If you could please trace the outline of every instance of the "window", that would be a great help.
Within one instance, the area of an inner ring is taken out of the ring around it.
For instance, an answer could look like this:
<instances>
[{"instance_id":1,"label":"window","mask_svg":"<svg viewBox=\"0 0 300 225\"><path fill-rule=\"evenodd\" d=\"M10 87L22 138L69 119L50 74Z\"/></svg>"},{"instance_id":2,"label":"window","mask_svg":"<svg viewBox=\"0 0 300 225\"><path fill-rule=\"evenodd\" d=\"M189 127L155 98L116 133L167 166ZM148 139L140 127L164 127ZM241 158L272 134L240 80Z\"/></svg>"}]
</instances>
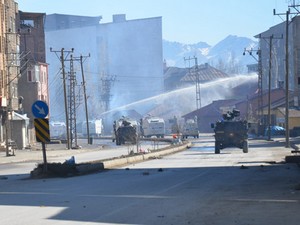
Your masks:
<instances>
[{"instance_id":1,"label":"window","mask_svg":"<svg viewBox=\"0 0 300 225\"><path fill-rule=\"evenodd\" d=\"M33 71L28 70L27 75L27 80L28 82L32 82L32 73L31 72Z\"/></svg>"},{"instance_id":2,"label":"window","mask_svg":"<svg viewBox=\"0 0 300 225\"><path fill-rule=\"evenodd\" d=\"M34 20L23 20L21 26L24 27L34 27Z\"/></svg>"}]
</instances>

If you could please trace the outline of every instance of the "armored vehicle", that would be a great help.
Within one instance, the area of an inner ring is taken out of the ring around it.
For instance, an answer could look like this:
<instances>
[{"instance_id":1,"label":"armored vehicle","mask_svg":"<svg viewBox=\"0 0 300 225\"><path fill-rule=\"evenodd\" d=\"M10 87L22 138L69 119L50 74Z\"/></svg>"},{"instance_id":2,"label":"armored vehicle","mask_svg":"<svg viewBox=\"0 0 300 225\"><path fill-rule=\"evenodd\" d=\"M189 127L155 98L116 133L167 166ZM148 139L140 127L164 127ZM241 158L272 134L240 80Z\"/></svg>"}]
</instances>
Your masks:
<instances>
[{"instance_id":1,"label":"armored vehicle","mask_svg":"<svg viewBox=\"0 0 300 225\"><path fill-rule=\"evenodd\" d=\"M218 121L210 127L214 128L215 135L215 153L218 154L220 153L220 150L229 147L236 147L242 149L244 153L248 153L248 132L249 126L247 122L248 121L242 120L236 118L240 116L240 111L236 109L234 109L231 113L230 111L225 114L223 114L223 119L220 121Z\"/></svg>"},{"instance_id":2,"label":"armored vehicle","mask_svg":"<svg viewBox=\"0 0 300 225\"><path fill-rule=\"evenodd\" d=\"M113 127L114 131L113 136L113 142L114 140L116 141L116 145L121 145L126 143L127 142L132 143L130 144L135 144L137 143L138 131L138 125L137 121L129 118L123 117L115 121L114 122Z\"/></svg>"}]
</instances>

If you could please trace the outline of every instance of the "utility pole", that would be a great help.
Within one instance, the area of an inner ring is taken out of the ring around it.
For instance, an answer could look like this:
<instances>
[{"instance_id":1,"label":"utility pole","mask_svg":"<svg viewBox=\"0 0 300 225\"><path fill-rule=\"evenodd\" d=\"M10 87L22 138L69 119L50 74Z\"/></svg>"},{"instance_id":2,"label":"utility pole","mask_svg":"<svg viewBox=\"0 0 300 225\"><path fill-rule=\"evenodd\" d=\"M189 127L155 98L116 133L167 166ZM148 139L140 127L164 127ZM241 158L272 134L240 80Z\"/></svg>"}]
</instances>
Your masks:
<instances>
[{"instance_id":1,"label":"utility pole","mask_svg":"<svg viewBox=\"0 0 300 225\"><path fill-rule=\"evenodd\" d=\"M16 91L12 91L17 89L18 80L21 74L20 72L27 64L29 60L25 59L31 52L27 52L20 53L17 47L20 40L21 32L14 32L14 29L9 29L5 34L4 32L5 38L5 44L4 46L5 58L3 58L4 62L3 62L6 68L6 80L4 77L2 82L6 84L5 85L4 92L6 92L6 98L7 102L5 114L3 119L5 122L5 138L6 152L6 156L11 156L10 152L11 142L14 137L12 128L13 112L18 108L19 110L19 104L18 99L16 95Z\"/></svg>"},{"instance_id":2,"label":"utility pole","mask_svg":"<svg viewBox=\"0 0 300 225\"><path fill-rule=\"evenodd\" d=\"M194 60L195 62L194 72L195 76L196 90L196 108L197 110L201 108L201 97L200 82L200 78L198 64L197 57L194 56L193 58L190 57L186 59L185 57L184 60L187 61ZM190 69L191 71L191 67L189 65L189 72L191 75Z\"/></svg>"},{"instance_id":3,"label":"utility pole","mask_svg":"<svg viewBox=\"0 0 300 225\"><path fill-rule=\"evenodd\" d=\"M268 85L268 117L268 141L272 140L271 139L271 93L270 95L271 89L271 77L272 61L272 47L273 35L270 36L269 49L269 68Z\"/></svg>"},{"instance_id":4,"label":"utility pole","mask_svg":"<svg viewBox=\"0 0 300 225\"><path fill-rule=\"evenodd\" d=\"M64 98L65 114L66 126L67 144L67 148L69 149L71 148L70 141L69 123L68 110L67 92L66 81L65 67L64 63L66 59L69 55L71 52L72 54L74 50L73 48L70 50L64 50L64 48L63 48L59 51L55 51L50 48L50 52L53 52L58 56L57 54L60 52L61 57L58 57L61 63L63 79ZM65 57L64 53L68 53L67 54Z\"/></svg>"},{"instance_id":5,"label":"utility pole","mask_svg":"<svg viewBox=\"0 0 300 225\"><path fill-rule=\"evenodd\" d=\"M101 78L102 84L101 88L102 86L101 92L102 92L101 96L101 100L104 102L105 106L105 111L107 111L109 110L109 106L111 95L111 87L115 81L116 77L114 76L103 76L105 77Z\"/></svg>"},{"instance_id":6,"label":"utility pole","mask_svg":"<svg viewBox=\"0 0 300 225\"><path fill-rule=\"evenodd\" d=\"M286 77L286 82L285 86L286 90L285 107L285 118L286 124L285 122L286 128L285 126L286 134L285 132L286 138L286 143L285 147L288 148L290 147L289 132L289 55L288 46L289 48L288 42L289 44L289 31L288 27L289 23L289 18L290 10L286 11L286 41L285 46L286 50L285 55L286 53L286 63L285 67Z\"/></svg>"},{"instance_id":7,"label":"utility pole","mask_svg":"<svg viewBox=\"0 0 300 225\"><path fill-rule=\"evenodd\" d=\"M271 103L271 86L272 64L272 53L273 43L273 39L281 39L284 37L274 37L273 33L271 36L267 37L263 37L259 36L260 40L261 38L268 42L269 46L269 65L268 82L268 139L270 142L271 138ZM269 43L267 40L265 39L269 39Z\"/></svg>"},{"instance_id":8,"label":"utility pole","mask_svg":"<svg viewBox=\"0 0 300 225\"><path fill-rule=\"evenodd\" d=\"M87 103L86 86L85 78L84 74L83 65L83 57L81 54L80 59L81 70L82 78L82 82L84 94L85 111L86 119L86 124L87 134L88 144L92 144L90 139L89 126L88 109ZM87 57L87 56L85 56L85 60ZM90 55L88 56L89 58L90 56Z\"/></svg>"},{"instance_id":9,"label":"utility pole","mask_svg":"<svg viewBox=\"0 0 300 225\"><path fill-rule=\"evenodd\" d=\"M71 53L70 59L70 63L69 82L69 110L70 134L71 148L78 148L77 139L76 119L76 98L75 89L77 82L74 70L74 66L73 61L74 63L73 56ZM74 142L74 147L73 145Z\"/></svg>"},{"instance_id":10,"label":"utility pole","mask_svg":"<svg viewBox=\"0 0 300 225\"><path fill-rule=\"evenodd\" d=\"M263 123L263 91L262 72L262 65L261 54L261 50L259 49L255 50L251 48L252 49L246 49L245 47L243 54L244 55L245 55L247 51L257 62L258 64L258 96L257 101L258 99L257 105L257 109L259 125L258 130L258 135L263 135L263 130L265 130L261 128L263 128L262 121ZM258 58L256 58L253 54L255 51L258 56Z\"/></svg>"},{"instance_id":11,"label":"utility pole","mask_svg":"<svg viewBox=\"0 0 300 225\"><path fill-rule=\"evenodd\" d=\"M273 9L273 15L279 15L277 16L284 15L286 16L285 21L286 19L286 26L285 42L285 56L286 60L285 65L285 110L285 139L286 137L285 147L288 148L290 147L289 130L289 19L290 15L292 15L299 14L299 10L296 8L300 6L300 5L296 5L295 6L295 1L294 4L287 7L289 7L287 11L284 13L276 13L276 11L277 10ZM294 13L292 13L289 8L293 8L297 11Z\"/></svg>"},{"instance_id":12,"label":"utility pole","mask_svg":"<svg viewBox=\"0 0 300 225\"><path fill-rule=\"evenodd\" d=\"M88 144L92 144L91 139L90 141L89 125L88 110L87 101L86 88L85 75L84 77L83 63L89 56L90 58L90 54L87 56L82 56L82 54L79 58L77 57L72 57L75 59L79 59L80 61L81 71L82 79L82 83L84 95L85 112L86 118L86 124L87 134L87 138ZM83 59L84 57L84 61Z\"/></svg>"}]
</instances>

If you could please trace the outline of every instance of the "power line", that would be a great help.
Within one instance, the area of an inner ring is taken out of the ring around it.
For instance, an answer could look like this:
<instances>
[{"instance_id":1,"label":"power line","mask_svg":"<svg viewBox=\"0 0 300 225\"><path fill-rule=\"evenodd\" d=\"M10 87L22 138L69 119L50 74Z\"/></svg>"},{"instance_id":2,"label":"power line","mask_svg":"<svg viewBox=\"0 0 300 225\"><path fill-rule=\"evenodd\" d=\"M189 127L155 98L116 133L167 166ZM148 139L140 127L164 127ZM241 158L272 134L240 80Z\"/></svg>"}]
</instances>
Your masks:
<instances>
[{"instance_id":1,"label":"power line","mask_svg":"<svg viewBox=\"0 0 300 225\"><path fill-rule=\"evenodd\" d=\"M67 148L70 149L70 140L69 123L69 119L67 103L68 104L67 98L66 81L65 69L65 65L64 63L66 59L69 55L69 54L73 52L74 51L73 47L71 50L64 50L64 48L60 49L62 50L57 50L55 51L50 48L50 51L55 53L56 55L59 59L61 63L61 67L63 76L63 82L64 94L65 112L66 126L67 144ZM59 58L58 53L60 53L60 57ZM67 53L66 56L63 54Z\"/></svg>"},{"instance_id":2,"label":"power line","mask_svg":"<svg viewBox=\"0 0 300 225\"><path fill-rule=\"evenodd\" d=\"M299 10L296 8L300 6L299 5L295 5L295 1L294 0L294 4L287 7L289 7L287 11L284 13L276 13L276 11L277 10L273 9L273 15L279 15L277 16L284 15L286 16L286 31L285 54L286 59L285 66L285 90L286 94L285 101L285 136L286 140L285 147L288 148L290 147L289 132L289 48L288 50L289 44L289 19L290 15L292 15L299 14ZM290 11L290 8L292 8L296 10L294 13Z\"/></svg>"}]
</instances>

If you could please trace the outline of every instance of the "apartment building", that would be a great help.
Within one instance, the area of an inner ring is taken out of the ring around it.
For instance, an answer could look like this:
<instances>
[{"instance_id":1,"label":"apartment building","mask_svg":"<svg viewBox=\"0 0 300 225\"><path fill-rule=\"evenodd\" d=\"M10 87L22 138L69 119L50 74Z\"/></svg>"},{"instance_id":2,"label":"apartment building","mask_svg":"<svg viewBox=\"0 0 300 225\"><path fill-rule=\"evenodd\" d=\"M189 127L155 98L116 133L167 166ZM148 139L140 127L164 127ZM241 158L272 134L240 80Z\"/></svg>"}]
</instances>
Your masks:
<instances>
[{"instance_id":1,"label":"apartment building","mask_svg":"<svg viewBox=\"0 0 300 225\"><path fill-rule=\"evenodd\" d=\"M14 114L19 108L18 82L20 63L20 44L18 32L16 23L18 15L18 5L12 0L2 0L0 3L0 59L0 97L1 101L0 110L0 115L2 123L0 125L0 137L1 143L5 142L7 143L9 139L13 139L14 135L13 130L13 123Z\"/></svg>"},{"instance_id":2,"label":"apartment building","mask_svg":"<svg viewBox=\"0 0 300 225\"><path fill-rule=\"evenodd\" d=\"M49 105L48 75L48 65L46 62L45 42L44 23L46 14L42 13L35 13L25 12L19 11L19 20L18 22L20 41L20 49L22 57L21 61L22 63L21 72L21 76L19 77L18 84L19 96L23 97L22 98L22 112L27 114L27 115L31 120L34 119L31 108L33 103L39 99L45 102Z\"/></svg>"}]
</instances>

